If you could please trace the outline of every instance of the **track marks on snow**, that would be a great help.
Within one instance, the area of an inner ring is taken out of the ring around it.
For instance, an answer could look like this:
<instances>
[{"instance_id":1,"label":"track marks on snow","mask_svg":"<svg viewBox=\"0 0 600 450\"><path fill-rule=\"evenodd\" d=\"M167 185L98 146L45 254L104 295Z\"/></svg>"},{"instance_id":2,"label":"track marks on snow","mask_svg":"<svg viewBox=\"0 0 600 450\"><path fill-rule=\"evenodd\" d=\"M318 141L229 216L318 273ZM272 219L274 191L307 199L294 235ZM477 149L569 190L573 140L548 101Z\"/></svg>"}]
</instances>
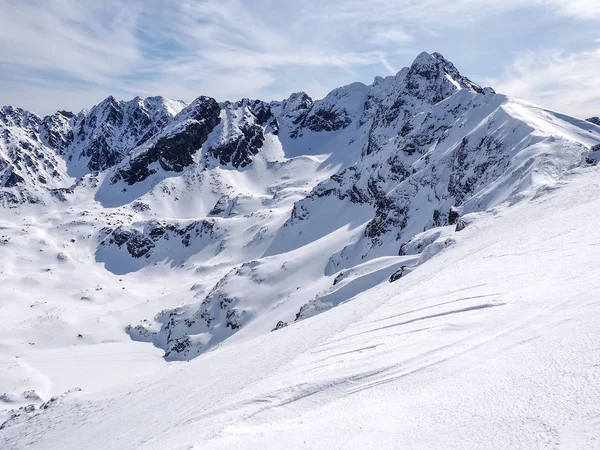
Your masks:
<instances>
[{"instance_id":1,"label":"track marks on snow","mask_svg":"<svg viewBox=\"0 0 600 450\"><path fill-rule=\"evenodd\" d=\"M419 317L412 319L384 326L370 330L358 333L358 335L374 332L386 329L410 324L416 322L450 315L457 314L479 310L485 309L492 308L505 305L505 303L487 303L483 304L447 311L438 313Z\"/></svg>"}]
</instances>

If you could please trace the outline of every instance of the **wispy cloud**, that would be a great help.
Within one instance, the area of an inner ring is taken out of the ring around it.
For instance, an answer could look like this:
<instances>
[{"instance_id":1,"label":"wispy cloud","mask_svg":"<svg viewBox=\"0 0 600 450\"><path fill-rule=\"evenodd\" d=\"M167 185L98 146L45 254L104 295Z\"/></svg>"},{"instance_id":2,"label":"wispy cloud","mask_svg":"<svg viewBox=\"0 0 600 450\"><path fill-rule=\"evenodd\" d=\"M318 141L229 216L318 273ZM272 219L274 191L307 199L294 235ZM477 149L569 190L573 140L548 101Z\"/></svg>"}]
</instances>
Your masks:
<instances>
[{"instance_id":1,"label":"wispy cloud","mask_svg":"<svg viewBox=\"0 0 600 450\"><path fill-rule=\"evenodd\" d=\"M127 73L143 60L134 35L139 9L134 3L116 5L113 1L99 2L75 2L64 0L56 0L45 2L34 2L2 0L0 4L2 13L0 21L0 62L5 65L20 66L28 68L61 71L74 77L93 82L107 82L113 77Z\"/></svg>"},{"instance_id":2,"label":"wispy cloud","mask_svg":"<svg viewBox=\"0 0 600 450\"><path fill-rule=\"evenodd\" d=\"M600 5L594 0L488 0L331 0L278 1L274 0L108 0L100 2L93 0L0 0L0 69L3 73L0 85L0 103L14 103L45 113L58 108L80 109L110 93L122 97L157 94L189 100L201 94L228 100L243 96L275 98L303 88L316 97L339 85L358 80L368 82L376 75L395 72L422 50L442 51L469 75L492 78L526 98L539 91L530 81L533 76L518 68L520 61L503 77L497 77L497 69L509 62L504 55L522 48L524 39L538 55L546 54L544 32L556 40L551 29L536 28L535 22L520 28L514 26L507 32L507 25L529 17L533 7L547 21L553 18L562 24L572 24L568 38L558 52L571 52L578 35L582 41L592 42L600 36L594 34L594 19L600 18Z\"/></svg>"},{"instance_id":3,"label":"wispy cloud","mask_svg":"<svg viewBox=\"0 0 600 450\"><path fill-rule=\"evenodd\" d=\"M408 42L412 40L411 35L401 29L395 28L391 28L384 30L380 30L375 33L373 40L373 42L380 43L384 42L401 43Z\"/></svg>"},{"instance_id":4,"label":"wispy cloud","mask_svg":"<svg viewBox=\"0 0 600 450\"><path fill-rule=\"evenodd\" d=\"M596 0L540 0L544 3L556 8L557 11L564 15L576 17L581 19L594 20L600 18L600 3Z\"/></svg>"},{"instance_id":5,"label":"wispy cloud","mask_svg":"<svg viewBox=\"0 0 600 450\"><path fill-rule=\"evenodd\" d=\"M511 65L507 67L507 72L502 79L491 80L498 90L513 96L525 98L551 108L584 117L600 114L600 78L594 75L600 73L600 47L592 50L572 53L553 52L549 51L541 54L530 51L526 51L516 57Z\"/></svg>"}]
</instances>

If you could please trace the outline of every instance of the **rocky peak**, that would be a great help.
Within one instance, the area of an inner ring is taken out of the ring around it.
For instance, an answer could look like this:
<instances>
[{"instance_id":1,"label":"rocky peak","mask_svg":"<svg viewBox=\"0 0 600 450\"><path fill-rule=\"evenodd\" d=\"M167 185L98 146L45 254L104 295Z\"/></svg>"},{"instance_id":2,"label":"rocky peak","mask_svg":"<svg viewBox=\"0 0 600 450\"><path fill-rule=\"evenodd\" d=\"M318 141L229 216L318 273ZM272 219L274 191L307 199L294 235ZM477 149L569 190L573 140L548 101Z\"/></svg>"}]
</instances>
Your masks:
<instances>
[{"instance_id":1,"label":"rocky peak","mask_svg":"<svg viewBox=\"0 0 600 450\"><path fill-rule=\"evenodd\" d=\"M429 77L430 72L432 72L434 68L438 66L439 60L432 55L426 52L421 52L413 61L410 67L411 71L425 77Z\"/></svg>"},{"instance_id":2,"label":"rocky peak","mask_svg":"<svg viewBox=\"0 0 600 450\"><path fill-rule=\"evenodd\" d=\"M64 110L59 110L57 113L68 119L71 119L75 115L73 112Z\"/></svg>"},{"instance_id":3,"label":"rocky peak","mask_svg":"<svg viewBox=\"0 0 600 450\"><path fill-rule=\"evenodd\" d=\"M136 154L118 169L110 182L114 184L123 179L129 185L143 181L158 171L159 167L164 171L173 172L180 172L195 161L193 156L202 146L211 132L220 121L221 108L213 98L200 96L175 116L172 122L159 133L137 149Z\"/></svg>"},{"instance_id":4,"label":"rocky peak","mask_svg":"<svg viewBox=\"0 0 600 450\"><path fill-rule=\"evenodd\" d=\"M35 114L21 108L17 108L10 106L4 106L0 108L0 124L9 127L16 127L32 129L36 129L39 124L41 119Z\"/></svg>"},{"instance_id":5,"label":"rocky peak","mask_svg":"<svg viewBox=\"0 0 600 450\"><path fill-rule=\"evenodd\" d=\"M483 89L471 81L467 78L462 76L453 64L444 58L441 54L437 53L430 54L426 52L421 52L414 61L407 72L405 85L408 92L416 98L427 101L431 103L436 103L446 98L461 89L468 89L479 93L483 93Z\"/></svg>"},{"instance_id":6,"label":"rocky peak","mask_svg":"<svg viewBox=\"0 0 600 450\"><path fill-rule=\"evenodd\" d=\"M458 83L461 88L465 89L469 89L478 93L484 93L482 87L476 84L466 77L462 76L458 70L453 63L444 58L440 53L435 52L431 55L441 64L444 71L451 79Z\"/></svg>"},{"instance_id":7,"label":"rocky peak","mask_svg":"<svg viewBox=\"0 0 600 450\"><path fill-rule=\"evenodd\" d=\"M290 97L282 102L281 103L281 114L286 117L296 120L302 116L313 104L313 99L304 92L298 92L290 95Z\"/></svg>"},{"instance_id":8,"label":"rocky peak","mask_svg":"<svg viewBox=\"0 0 600 450\"><path fill-rule=\"evenodd\" d=\"M90 171L95 172L104 170L117 164L135 148L152 137L170 123L174 115L178 113L183 105L179 102L172 102L160 97L150 97L145 99L137 97L129 101L117 101L113 96L109 97L88 111L83 111L72 119L71 126L74 134L72 142L68 146L68 159L72 172L77 175L81 175Z\"/></svg>"},{"instance_id":9,"label":"rocky peak","mask_svg":"<svg viewBox=\"0 0 600 450\"><path fill-rule=\"evenodd\" d=\"M218 165L225 166L230 165L237 169L251 164L254 155L258 154L264 143L265 137L265 131L277 134L278 130L277 120L273 115L270 105L261 101L244 99L240 102L232 103L226 102L222 106L225 119L217 126L209 143L207 143L205 153L207 166L212 165L212 161L217 161Z\"/></svg>"},{"instance_id":10,"label":"rocky peak","mask_svg":"<svg viewBox=\"0 0 600 450\"><path fill-rule=\"evenodd\" d=\"M74 136L71 125L71 120L74 116L73 114L65 111L60 111L51 115L44 117L39 128L40 137L43 143L49 147L55 150L58 154L63 155L71 144L73 142Z\"/></svg>"},{"instance_id":11,"label":"rocky peak","mask_svg":"<svg viewBox=\"0 0 600 450\"><path fill-rule=\"evenodd\" d=\"M220 112L220 108L215 99L205 96L200 96L191 103L173 118L175 123L180 123L189 120L195 120L199 121L212 117Z\"/></svg>"},{"instance_id":12,"label":"rocky peak","mask_svg":"<svg viewBox=\"0 0 600 450\"><path fill-rule=\"evenodd\" d=\"M62 170L60 162L53 150L49 149L40 139L39 132L42 123L42 119L36 115L23 109L8 106L0 108L0 205L12 204L26 202L36 203L43 202L43 198L60 188L68 185L69 181Z\"/></svg>"}]
</instances>

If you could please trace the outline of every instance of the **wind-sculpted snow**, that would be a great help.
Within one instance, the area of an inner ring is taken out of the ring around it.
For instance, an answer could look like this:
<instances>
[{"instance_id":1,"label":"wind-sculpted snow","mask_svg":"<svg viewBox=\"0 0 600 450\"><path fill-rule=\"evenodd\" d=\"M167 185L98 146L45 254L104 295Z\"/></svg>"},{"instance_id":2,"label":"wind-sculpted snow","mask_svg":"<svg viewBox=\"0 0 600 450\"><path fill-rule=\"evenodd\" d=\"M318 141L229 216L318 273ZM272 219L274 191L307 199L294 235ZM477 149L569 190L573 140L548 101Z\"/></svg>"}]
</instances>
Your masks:
<instances>
[{"instance_id":1,"label":"wind-sculpted snow","mask_svg":"<svg viewBox=\"0 0 600 450\"><path fill-rule=\"evenodd\" d=\"M584 165L564 174L563 185L511 205L502 204L489 211L462 217L468 225L460 233L450 226L427 231L426 244L439 232L443 240L451 236L456 242L390 284L386 281L312 318L294 323L275 309L267 313L271 328L251 337L245 324L218 347L188 362L157 365L143 375L137 366L155 347L141 342L84 344L87 340L114 337L105 333L113 320L121 324L140 293L136 314L162 304L183 293L156 270L140 280L125 278L114 295L115 301L82 324L82 338L54 353L42 350L50 335L39 332L33 345L24 346L18 358L7 358L7 367L21 363L31 378L43 371L48 384L71 378L72 388L81 384L82 392L59 397L43 408L32 405L19 410L17 400L27 389L19 387L8 408L13 409L0 431L1 448L42 450L143 448L148 449L312 448L317 449L376 448L481 448L497 450L509 448L596 448L600 438L599 418L600 390L598 334L600 330L600 279L593 269L599 265L600 213L597 167ZM381 279L381 257L343 273L336 285L357 286L349 280L364 270ZM117 379L125 372L129 382L96 392L87 380L97 377ZM45 401L70 389L63 384L52 393L37 389ZM179 279L198 293L204 286L187 277ZM261 264L253 263L242 270L254 277ZM94 306L88 301L79 303L73 313ZM323 241L312 253L315 257L327 250ZM85 375L72 379L81 366L89 368ZM149 297L152 291L165 291L164 297ZM36 304L28 313L49 306ZM104 283L98 297L112 286ZM190 336L189 340L199 342L203 336ZM169 312L158 318L166 324ZM2 336L4 346L13 342ZM14 314L8 326L15 328ZM10 234L16 245L19 236ZM281 272L270 271L275 279Z\"/></svg>"},{"instance_id":2,"label":"wind-sculpted snow","mask_svg":"<svg viewBox=\"0 0 600 450\"><path fill-rule=\"evenodd\" d=\"M566 174L577 168L595 166L600 160L600 128L591 121L583 121L498 94L471 81L439 53L420 53L411 66L392 76L376 78L370 86L358 82L334 90L323 99L313 100L303 92L275 102L245 99L220 104L210 97L200 97L188 105L158 97L121 102L111 97L90 109L75 115L62 111L42 119L23 110L3 109L1 155L3 203L19 204L27 215L41 198L47 206L32 212L31 226L45 236L60 236L52 263L63 269L85 260L92 275L77 280L78 287L68 298L85 299L93 315L109 297L124 299L127 309L115 311L107 327L128 344L159 348L166 361L192 359L223 344L241 342L280 329L344 304L368 290L392 281L397 287L455 244L457 232L475 228L481 213L541 196L562 184ZM16 218L9 219L6 248L18 254L17 247L25 242ZM67 235L71 228L86 230L76 238ZM106 288L106 278L114 281L117 294Z\"/></svg>"}]
</instances>

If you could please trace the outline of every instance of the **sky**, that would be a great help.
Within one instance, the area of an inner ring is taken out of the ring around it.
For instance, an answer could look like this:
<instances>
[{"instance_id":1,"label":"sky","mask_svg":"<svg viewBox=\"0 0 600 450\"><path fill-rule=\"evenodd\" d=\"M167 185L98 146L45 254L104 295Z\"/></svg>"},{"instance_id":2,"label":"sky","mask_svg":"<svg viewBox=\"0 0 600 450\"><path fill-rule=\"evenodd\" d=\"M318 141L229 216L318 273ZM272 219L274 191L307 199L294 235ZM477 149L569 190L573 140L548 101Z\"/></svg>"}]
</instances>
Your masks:
<instances>
[{"instance_id":1,"label":"sky","mask_svg":"<svg viewBox=\"0 0 600 450\"><path fill-rule=\"evenodd\" d=\"M189 101L206 94L220 101L246 97L270 100L287 98L291 92L304 91L314 98L321 98L334 88L357 81L371 84L375 76L391 75L410 64L420 51L439 52L454 63L461 73L479 84L493 87L497 91L579 117L600 114L600 0L195 0L0 0L0 105L19 106L43 115L62 109L78 111L112 95L121 99L153 95Z\"/></svg>"}]
</instances>

